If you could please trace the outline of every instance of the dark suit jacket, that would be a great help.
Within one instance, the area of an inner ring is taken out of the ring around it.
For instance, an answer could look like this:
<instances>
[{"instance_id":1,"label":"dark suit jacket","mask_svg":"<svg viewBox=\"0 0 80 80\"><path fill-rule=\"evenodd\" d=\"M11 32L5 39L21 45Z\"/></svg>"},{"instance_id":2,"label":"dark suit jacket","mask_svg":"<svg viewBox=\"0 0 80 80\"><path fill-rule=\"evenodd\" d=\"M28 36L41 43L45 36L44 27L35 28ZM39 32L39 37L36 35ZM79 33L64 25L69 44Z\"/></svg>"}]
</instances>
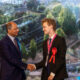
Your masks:
<instances>
[{"instance_id":1,"label":"dark suit jacket","mask_svg":"<svg viewBox=\"0 0 80 80\"><path fill-rule=\"evenodd\" d=\"M46 59L48 52L47 43L47 39L45 42L44 40L43 47L43 60L40 62L36 64L35 64L37 69L42 68L43 68L42 73L41 80L47 80L49 75L50 75L51 72L55 73L55 76L53 80L62 80L68 77L66 69L66 59L65 61L66 49L67 47L66 46L65 39L62 37L60 37L57 35L52 44L49 55L48 62L48 70L45 66ZM52 60L49 64L49 61L52 55L52 49L55 47L57 49L57 53L55 55L55 63L53 63L53 58Z\"/></svg>"},{"instance_id":2,"label":"dark suit jacket","mask_svg":"<svg viewBox=\"0 0 80 80\"><path fill-rule=\"evenodd\" d=\"M22 62L21 51L17 49L11 40L8 36L5 36L0 42L0 55L1 63L0 61L1 65L1 69L0 73L1 71L0 76L0 80L25 80L25 76L24 69L26 69L27 66L28 65Z\"/></svg>"}]
</instances>

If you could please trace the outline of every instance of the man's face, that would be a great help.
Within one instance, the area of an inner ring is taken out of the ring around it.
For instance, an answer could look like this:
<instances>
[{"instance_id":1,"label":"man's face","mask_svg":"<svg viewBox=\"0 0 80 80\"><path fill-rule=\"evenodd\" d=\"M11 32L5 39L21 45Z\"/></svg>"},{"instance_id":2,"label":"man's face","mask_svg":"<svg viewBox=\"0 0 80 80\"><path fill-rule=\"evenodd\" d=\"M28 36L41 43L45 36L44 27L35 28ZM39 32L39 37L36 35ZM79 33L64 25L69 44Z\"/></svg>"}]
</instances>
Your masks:
<instances>
[{"instance_id":1,"label":"man's face","mask_svg":"<svg viewBox=\"0 0 80 80\"><path fill-rule=\"evenodd\" d=\"M8 29L8 33L12 36L15 37L18 35L19 30L16 23L13 23L11 29Z\"/></svg>"},{"instance_id":2,"label":"man's face","mask_svg":"<svg viewBox=\"0 0 80 80\"><path fill-rule=\"evenodd\" d=\"M52 28L52 25L48 25L47 21L46 23L45 21L42 26L43 26L43 31L45 35L49 34Z\"/></svg>"}]
</instances>

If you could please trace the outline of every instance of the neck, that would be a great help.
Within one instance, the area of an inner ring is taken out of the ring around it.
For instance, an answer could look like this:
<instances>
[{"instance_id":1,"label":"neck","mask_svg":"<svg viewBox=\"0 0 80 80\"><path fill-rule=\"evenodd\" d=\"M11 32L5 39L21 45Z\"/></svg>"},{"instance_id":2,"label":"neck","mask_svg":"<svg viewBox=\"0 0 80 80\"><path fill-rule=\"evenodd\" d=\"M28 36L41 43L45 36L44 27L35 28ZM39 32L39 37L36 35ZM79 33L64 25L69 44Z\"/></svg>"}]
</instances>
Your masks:
<instances>
[{"instance_id":1,"label":"neck","mask_svg":"<svg viewBox=\"0 0 80 80\"><path fill-rule=\"evenodd\" d=\"M12 35L8 33L6 33L10 36L14 37L16 37Z\"/></svg>"},{"instance_id":2,"label":"neck","mask_svg":"<svg viewBox=\"0 0 80 80\"><path fill-rule=\"evenodd\" d=\"M55 31L50 31L49 36L50 39L55 33Z\"/></svg>"}]
</instances>

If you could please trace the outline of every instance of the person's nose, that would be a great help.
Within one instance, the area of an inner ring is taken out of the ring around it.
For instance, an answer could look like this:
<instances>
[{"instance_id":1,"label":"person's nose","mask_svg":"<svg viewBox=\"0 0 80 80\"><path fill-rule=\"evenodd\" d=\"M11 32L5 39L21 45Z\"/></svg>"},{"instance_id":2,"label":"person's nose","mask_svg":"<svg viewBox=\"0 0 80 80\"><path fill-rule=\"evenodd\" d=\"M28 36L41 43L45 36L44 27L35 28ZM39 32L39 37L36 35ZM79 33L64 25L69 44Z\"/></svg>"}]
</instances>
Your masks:
<instances>
[{"instance_id":1,"label":"person's nose","mask_svg":"<svg viewBox=\"0 0 80 80\"><path fill-rule=\"evenodd\" d=\"M43 30L44 32L44 27Z\"/></svg>"},{"instance_id":2,"label":"person's nose","mask_svg":"<svg viewBox=\"0 0 80 80\"><path fill-rule=\"evenodd\" d=\"M19 32L19 29L16 30Z\"/></svg>"}]
</instances>

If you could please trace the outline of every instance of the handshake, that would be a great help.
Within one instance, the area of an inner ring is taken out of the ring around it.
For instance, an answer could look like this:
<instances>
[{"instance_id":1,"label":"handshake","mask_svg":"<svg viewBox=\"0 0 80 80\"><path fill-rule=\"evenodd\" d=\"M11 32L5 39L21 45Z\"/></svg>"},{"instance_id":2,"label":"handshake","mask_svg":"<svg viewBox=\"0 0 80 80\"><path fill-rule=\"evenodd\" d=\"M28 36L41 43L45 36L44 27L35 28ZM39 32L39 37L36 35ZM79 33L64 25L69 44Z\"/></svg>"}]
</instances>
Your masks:
<instances>
[{"instance_id":1,"label":"handshake","mask_svg":"<svg viewBox=\"0 0 80 80\"><path fill-rule=\"evenodd\" d=\"M36 66L33 64L28 64L27 66L27 70L34 71L32 70L36 70Z\"/></svg>"}]
</instances>

